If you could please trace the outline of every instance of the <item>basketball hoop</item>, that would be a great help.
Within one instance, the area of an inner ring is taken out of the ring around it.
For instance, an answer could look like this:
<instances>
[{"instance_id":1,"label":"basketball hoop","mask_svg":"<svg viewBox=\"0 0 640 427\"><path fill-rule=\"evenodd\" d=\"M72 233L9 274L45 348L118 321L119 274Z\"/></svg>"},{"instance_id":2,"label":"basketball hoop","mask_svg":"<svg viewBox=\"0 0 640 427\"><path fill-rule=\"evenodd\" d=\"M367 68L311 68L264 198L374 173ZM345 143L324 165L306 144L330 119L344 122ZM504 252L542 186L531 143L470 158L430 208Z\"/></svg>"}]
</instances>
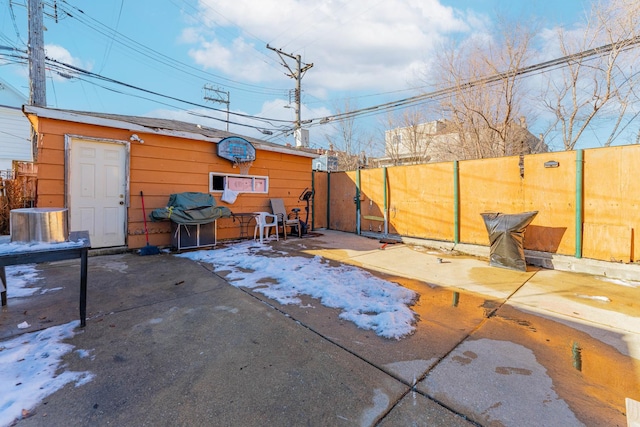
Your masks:
<instances>
[{"instance_id":1,"label":"basketball hoop","mask_svg":"<svg viewBox=\"0 0 640 427\"><path fill-rule=\"evenodd\" d=\"M236 158L236 159L233 166L234 168L238 168L241 175L248 175L253 162L252 160L245 161L241 161L241 160Z\"/></svg>"}]
</instances>

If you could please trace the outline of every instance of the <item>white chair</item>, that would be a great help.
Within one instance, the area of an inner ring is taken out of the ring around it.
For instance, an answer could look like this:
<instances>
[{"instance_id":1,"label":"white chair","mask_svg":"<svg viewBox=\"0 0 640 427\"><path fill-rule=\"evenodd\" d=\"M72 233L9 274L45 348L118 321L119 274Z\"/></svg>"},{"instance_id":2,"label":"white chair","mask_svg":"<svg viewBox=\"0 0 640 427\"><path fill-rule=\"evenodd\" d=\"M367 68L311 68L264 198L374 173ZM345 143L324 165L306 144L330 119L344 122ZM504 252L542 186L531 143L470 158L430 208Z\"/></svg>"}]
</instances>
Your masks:
<instances>
[{"instance_id":1,"label":"white chair","mask_svg":"<svg viewBox=\"0 0 640 427\"><path fill-rule=\"evenodd\" d=\"M255 212L255 217L256 225L254 229L254 239L255 241L258 233L260 233L259 237L260 243L263 243L263 239L269 239L270 229L272 228L276 237L276 240L278 240L278 229L277 231L278 223L277 216L266 212Z\"/></svg>"}]
</instances>

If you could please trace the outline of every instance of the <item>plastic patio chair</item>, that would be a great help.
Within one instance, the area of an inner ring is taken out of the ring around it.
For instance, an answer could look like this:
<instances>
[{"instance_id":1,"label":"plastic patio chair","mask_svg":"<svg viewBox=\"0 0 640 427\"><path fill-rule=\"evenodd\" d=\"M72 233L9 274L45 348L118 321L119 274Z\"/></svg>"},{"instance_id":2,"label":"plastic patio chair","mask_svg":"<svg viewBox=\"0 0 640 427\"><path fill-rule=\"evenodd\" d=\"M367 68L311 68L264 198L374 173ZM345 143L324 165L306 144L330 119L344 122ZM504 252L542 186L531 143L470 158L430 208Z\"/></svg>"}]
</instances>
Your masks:
<instances>
[{"instance_id":1,"label":"plastic patio chair","mask_svg":"<svg viewBox=\"0 0 640 427\"><path fill-rule=\"evenodd\" d=\"M277 241L278 239L278 220L276 215L271 214L267 212L255 212L256 225L254 229L254 240L256 240L259 231L259 238L261 245L264 239L269 239L270 229L273 228Z\"/></svg>"},{"instance_id":2,"label":"plastic patio chair","mask_svg":"<svg viewBox=\"0 0 640 427\"><path fill-rule=\"evenodd\" d=\"M284 204L283 199L279 198L271 198L270 201L273 214L277 216L278 226L283 226L284 239L286 240L287 233L286 230L287 227L294 228L294 226L297 231L298 237L301 237L301 226L299 218L289 218L286 210Z\"/></svg>"}]
</instances>

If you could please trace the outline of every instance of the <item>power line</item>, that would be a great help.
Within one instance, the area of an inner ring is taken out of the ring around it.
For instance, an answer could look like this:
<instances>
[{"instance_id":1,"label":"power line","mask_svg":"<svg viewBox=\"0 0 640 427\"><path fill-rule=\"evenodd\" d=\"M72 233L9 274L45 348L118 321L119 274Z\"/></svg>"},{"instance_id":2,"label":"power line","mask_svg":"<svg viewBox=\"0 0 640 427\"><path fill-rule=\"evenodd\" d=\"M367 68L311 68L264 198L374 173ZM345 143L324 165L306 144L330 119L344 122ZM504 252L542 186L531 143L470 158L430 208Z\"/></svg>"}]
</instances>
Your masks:
<instances>
[{"instance_id":1,"label":"power line","mask_svg":"<svg viewBox=\"0 0 640 427\"><path fill-rule=\"evenodd\" d=\"M250 93L254 93L274 95L280 95L286 90L277 88L267 88L260 86L241 82L218 75L204 71L195 67L172 58L160 52L148 47L113 29L105 25L88 15L82 10L74 6L69 4L66 0L62 0L59 10L80 23L86 26L97 33L102 35L122 46L142 56L147 59L161 64L168 67L173 71L177 71L191 76L212 81L225 81L224 86L234 89Z\"/></svg>"},{"instance_id":2,"label":"power line","mask_svg":"<svg viewBox=\"0 0 640 427\"><path fill-rule=\"evenodd\" d=\"M515 70L499 73L478 79L469 81L457 86L443 89L406 98L364 108L333 115L311 119L314 125L326 124L331 121L339 121L361 116L373 114L379 114L386 111L403 108L453 93L460 90L466 90L484 84L493 84L508 78L517 78L567 64L580 59L590 59L607 54L617 47L622 46L622 51L631 49L640 43L640 35L617 43L613 43L576 53Z\"/></svg>"},{"instance_id":3,"label":"power line","mask_svg":"<svg viewBox=\"0 0 640 427\"><path fill-rule=\"evenodd\" d=\"M175 108L179 107L149 98L128 94L83 78L83 76L122 86L151 95L164 98L207 110L226 113L226 110L216 108L167 95L100 75L51 58L45 57L48 71L55 73L64 78L71 79L73 78L93 84L107 90L125 95L133 96ZM263 122L262 126L248 125L238 122L230 121L229 123L241 126L249 127L257 129L261 131L265 129L265 124L276 129L283 126L290 127L291 121L272 118L267 118L229 111L229 114L245 119ZM8 57L17 63L26 63L28 58L25 56L21 56L13 54L0 53L4 57ZM223 122L226 121L210 116L202 116ZM8 50L8 47L0 46L0 49ZM21 53L26 54L26 52L15 49L10 50L16 50ZM282 123L282 125L276 125L273 123Z\"/></svg>"},{"instance_id":4,"label":"power line","mask_svg":"<svg viewBox=\"0 0 640 427\"><path fill-rule=\"evenodd\" d=\"M108 82L120 85L146 93L160 97L169 99L193 106L215 111L224 112L223 110L186 100L147 89L97 74L69 64L47 57L46 59L49 64L53 64L60 70L72 71L81 74ZM229 113L241 117L248 118L265 122L281 122L290 123L290 121L283 120L272 118L264 118L235 112L231 112Z\"/></svg>"}]
</instances>

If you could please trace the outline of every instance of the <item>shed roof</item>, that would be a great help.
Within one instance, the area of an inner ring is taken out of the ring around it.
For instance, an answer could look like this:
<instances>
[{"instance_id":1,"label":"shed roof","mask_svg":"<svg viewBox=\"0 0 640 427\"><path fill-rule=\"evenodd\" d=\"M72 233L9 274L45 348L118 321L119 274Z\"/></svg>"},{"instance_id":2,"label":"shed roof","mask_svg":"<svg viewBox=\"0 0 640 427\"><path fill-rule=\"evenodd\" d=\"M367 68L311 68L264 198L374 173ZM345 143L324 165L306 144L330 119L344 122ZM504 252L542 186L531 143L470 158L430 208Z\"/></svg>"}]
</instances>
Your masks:
<instances>
[{"instance_id":1,"label":"shed roof","mask_svg":"<svg viewBox=\"0 0 640 427\"><path fill-rule=\"evenodd\" d=\"M253 144L257 150L271 151L314 158L319 155L315 152L295 147L281 145L233 133L192 123L169 119L90 112L39 107L24 105L23 112L28 117L32 116L51 119L60 120L127 130L135 132L168 136L207 141L215 143L229 136L240 136Z\"/></svg>"}]
</instances>

